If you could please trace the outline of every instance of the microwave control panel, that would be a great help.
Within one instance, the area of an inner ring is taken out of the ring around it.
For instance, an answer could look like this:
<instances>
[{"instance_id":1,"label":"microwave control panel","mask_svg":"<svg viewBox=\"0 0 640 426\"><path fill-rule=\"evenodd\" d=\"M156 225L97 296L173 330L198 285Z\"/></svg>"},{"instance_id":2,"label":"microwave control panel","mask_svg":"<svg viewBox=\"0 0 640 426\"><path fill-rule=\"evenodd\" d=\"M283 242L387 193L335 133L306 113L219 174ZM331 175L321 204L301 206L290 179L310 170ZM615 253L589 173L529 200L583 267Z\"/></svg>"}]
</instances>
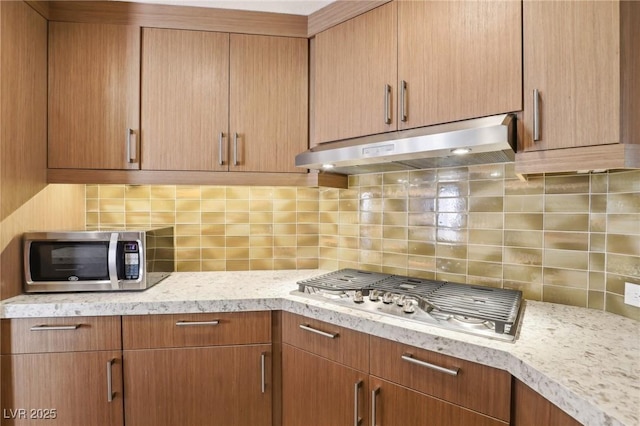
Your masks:
<instances>
[{"instance_id":1,"label":"microwave control panel","mask_svg":"<svg viewBox=\"0 0 640 426\"><path fill-rule=\"evenodd\" d=\"M125 279L130 280L137 280L139 277L140 265L139 246L138 242L128 242L124 243L124 271Z\"/></svg>"}]
</instances>

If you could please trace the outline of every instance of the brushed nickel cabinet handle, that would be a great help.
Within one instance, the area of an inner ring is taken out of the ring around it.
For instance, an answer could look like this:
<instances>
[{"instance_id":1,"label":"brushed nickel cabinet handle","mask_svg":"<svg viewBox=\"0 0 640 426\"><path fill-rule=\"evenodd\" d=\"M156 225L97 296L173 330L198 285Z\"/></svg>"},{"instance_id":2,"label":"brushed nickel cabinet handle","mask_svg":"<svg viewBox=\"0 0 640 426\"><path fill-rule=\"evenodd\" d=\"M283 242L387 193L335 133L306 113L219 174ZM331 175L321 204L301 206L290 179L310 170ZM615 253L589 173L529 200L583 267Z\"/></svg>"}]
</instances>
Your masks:
<instances>
[{"instance_id":1,"label":"brushed nickel cabinet handle","mask_svg":"<svg viewBox=\"0 0 640 426\"><path fill-rule=\"evenodd\" d=\"M132 155L132 142L131 137L133 133L134 135L134 130L130 128L127 128L126 136L127 156L127 162L130 164L135 163L135 159Z\"/></svg>"},{"instance_id":2,"label":"brushed nickel cabinet handle","mask_svg":"<svg viewBox=\"0 0 640 426\"><path fill-rule=\"evenodd\" d=\"M358 416L359 412L359 390L362 386L364 381L360 380L354 385L354 426L358 426L362 423L362 418Z\"/></svg>"},{"instance_id":3,"label":"brushed nickel cabinet handle","mask_svg":"<svg viewBox=\"0 0 640 426\"><path fill-rule=\"evenodd\" d=\"M265 366L266 360L266 352L262 352L261 355L261 393L265 394L266 388L266 370Z\"/></svg>"},{"instance_id":4,"label":"brushed nickel cabinet handle","mask_svg":"<svg viewBox=\"0 0 640 426\"><path fill-rule=\"evenodd\" d=\"M534 88L533 93L533 138L534 142L540 141L540 121L539 98L539 90Z\"/></svg>"},{"instance_id":5,"label":"brushed nickel cabinet handle","mask_svg":"<svg viewBox=\"0 0 640 426\"><path fill-rule=\"evenodd\" d=\"M401 81L400 90L400 97L401 111L400 118L402 122L406 122L407 120L407 112L408 108L407 101L407 82L403 80Z\"/></svg>"},{"instance_id":6,"label":"brushed nickel cabinet handle","mask_svg":"<svg viewBox=\"0 0 640 426\"><path fill-rule=\"evenodd\" d=\"M222 132L219 133L218 148L218 155L219 159L218 162L220 166L224 165L223 152L223 145L224 133Z\"/></svg>"},{"instance_id":7,"label":"brushed nickel cabinet handle","mask_svg":"<svg viewBox=\"0 0 640 426\"><path fill-rule=\"evenodd\" d=\"M81 324L76 324L72 325L57 326L47 325L40 325L32 326L29 331L56 331L71 330L75 330L79 328Z\"/></svg>"},{"instance_id":8,"label":"brushed nickel cabinet handle","mask_svg":"<svg viewBox=\"0 0 640 426\"><path fill-rule=\"evenodd\" d=\"M115 361L115 357L107 362L106 369L107 367L107 400L108 402L112 402L115 395L112 388L112 366Z\"/></svg>"},{"instance_id":9,"label":"brushed nickel cabinet handle","mask_svg":"<svg viewBox=\"0 0 640 426\"><path fill-rule=\"evenodd\" d=\"M304 330L323 336L329 338L334 339L339 336L339 333L331 333L318 330L312 327L307 324L300 324L299 327Z\"/></svg>"},{"instance_id":10,"label":"brushed nickel cabinet handle","mask_svg":"<svg viewBox=\"0 0 640 426\"><path fill-rule=\"evenodd\" d=\"M203 326L210 325L214 326L219 324L219 320L212 320L210 321L178 321L174 324L177 326Z\"/></svg>"},{"instance_id":11,"label":"brushed nickel cabinet handle","mask_svg":"<svg viewBox=\"0 0 640 426\"><path fill-rule=\"evenodd\" d=\"M385 84L384 93L384 120L385 124L391 124L390 107L390 103L391 87L389 84Z\"/></svg>"},{"instance_id":12,"label":"brushed nickel cabinet handle","mask_svg":"<svg viewBox=\"0 0 640 426\"><path fill-rule=\"evenodd\" d=\"M238 132L234 133L234 148L233 161L233 165L236 166L238 165Z\"/></svg>"},{"instance_id":13,"label":"brushed nickel cabinet handle","mask_svg":"<svg viewBox=\"0 0 640 426\"><path fill-rule=\"evenodd\" d=\"M409 354L405 354L400 357L404 360L411 363L417 365L450 375L454 376L458 376L459 368L454 369L450 369L446 368L433 364L413 358L413 355Z\"/></svg>"},{"instance_id":14,"label":"brushed nickel cabinet handle","mask_svg":"<svg viewBox=\"0 0 640 426\"><path fill-rule=\"evenodd\" d=\"M380 387L378 387L372 391L371 398L371 426L377 426L376 421L376 404L377 396L380 392Z\"/></svg>"}]
</instances>

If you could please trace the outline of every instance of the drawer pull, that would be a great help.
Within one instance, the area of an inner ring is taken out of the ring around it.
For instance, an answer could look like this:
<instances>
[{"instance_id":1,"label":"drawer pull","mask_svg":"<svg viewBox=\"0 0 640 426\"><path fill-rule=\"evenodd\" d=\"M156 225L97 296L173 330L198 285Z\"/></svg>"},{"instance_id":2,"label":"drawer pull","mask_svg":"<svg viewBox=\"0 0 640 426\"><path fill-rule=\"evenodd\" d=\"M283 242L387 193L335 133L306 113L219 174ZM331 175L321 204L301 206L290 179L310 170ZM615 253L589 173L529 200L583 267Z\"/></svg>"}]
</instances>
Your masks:
<instances>
[{"instance_id":1,"label":"drawer pull","mask_svg":"<svg viewBox=\"0 0 640 426\"><path fill-rule=\"evenodd\" d=\"M362 418L358 416L359 412L359 390L362 386L364 381L360 380L354 385L354 426L359 426L362 422Z\"/></svg>"},{"instance_id":2,"label":"drawer pull","mask_svg":"<svg viewBox=\"0 0 640 426\"><path fill-rule=\"evenodd\" d=\"M219 324L219 320L213 320L211 321L177 321L175 325L178 326L202 326L209 325L214 326Z\"/></svg>"},{"instance_id":3,"label":"drawer pull","mask_svg":"<svg viewBox=\"0 0 640 426\"><path fill-rule=\"evenodd\" d=\"M266 390L266 368L265 364L266 358L266 352L262 352L261 355L261 393L264 394Z\"/></svg>"},{"instance_id":4,"label":"drawer pull","mask_svg":"<svg viewBox=\"0 0 640 426\"><path fill-rule=\"evenodd\" d=\"M300 324L299 327L304 330L315 333L328 338L334 339L339 336L339 333L331 333L322 331L311 327L307 324Z\"/></svg>"},{"instance_id":5,"label":"drawer pull","mask_svg":"<svg viewBox=\"0 0 640 426\"><path fill-rule=\"evenodd\" d=\"M442 367L423 361L413 358L413 355L409 354L405 354L400 357L405 361L424 367L440 372L454 376L458 376L459 368L454 369L450 369Z\"/></svg>"},{"instance_id":6,"label":"drawer pull","mask_svg":"<svg viewBox=\"0 0 640 426\"><path fill-rule=\"evenodd\" d=\"M112 366L115 361L115 357L107 362L106 369L107 367L107 400L108 402L112 402L115 395L112 389Z\"/></svg>"},{"instance_id":7,"label":"drawer pull","mask_svg":"<svg viewBox=\"0 0 640 426\"><path fill-rule=\"evenodd\" d=\"M76 324L72 325L57 326L49 325L40 325L32 326L29 331L55 331L74 330L78 329L80 326L80 324Z\"/></svg>"},{"instance_id":8,"label":"drawer pull","mask_svg":"<svg viewBox=\"0 0 640 426\"><path fill-rule=\"evenodd\" d=\"M377 389L372 390L371 399L371 426L377 426L376 419L376 404L377 396L380 392L380 387L375 388Z\"/></svg>"}]
</instances>

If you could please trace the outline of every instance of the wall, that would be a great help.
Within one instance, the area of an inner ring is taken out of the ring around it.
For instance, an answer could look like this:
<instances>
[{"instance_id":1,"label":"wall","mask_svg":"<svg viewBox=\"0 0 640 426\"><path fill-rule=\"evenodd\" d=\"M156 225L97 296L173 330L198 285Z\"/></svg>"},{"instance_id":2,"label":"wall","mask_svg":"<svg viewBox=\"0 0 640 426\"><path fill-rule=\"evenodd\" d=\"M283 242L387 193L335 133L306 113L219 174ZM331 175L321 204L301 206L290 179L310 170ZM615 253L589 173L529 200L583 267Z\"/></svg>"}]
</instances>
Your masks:
<instances>
[{"instance_id":1,"label":"wall","mask_svg":"<svg viewBox=\"0 0 640 426\"><path fill-rule=\"evenodd\" d=\"M47 21L24 2L18 1L0 3L0 214L0 300L22 293L22 267L21 236L23 232L35 229L64 229L84 227L84 186L46 185L47 137Z\"/></svg>"},{"instance_id":2,"label":"wall","mask_svg":"<svg viewBox=\"0 0 640 426\"><path fill-rule=\"evenodd\" d=\"M523 183L514 177L513 164L350 176L350 188L345 190L306 188L88 185L86 200L88 229L176 225L179 271L306 268L336 269L348 267L521 289L526 298L601 309L640 319L640 310L623 304L624 280L640 283L640 170L598 174L537 177Z\"/></svg>"}]
</instances>

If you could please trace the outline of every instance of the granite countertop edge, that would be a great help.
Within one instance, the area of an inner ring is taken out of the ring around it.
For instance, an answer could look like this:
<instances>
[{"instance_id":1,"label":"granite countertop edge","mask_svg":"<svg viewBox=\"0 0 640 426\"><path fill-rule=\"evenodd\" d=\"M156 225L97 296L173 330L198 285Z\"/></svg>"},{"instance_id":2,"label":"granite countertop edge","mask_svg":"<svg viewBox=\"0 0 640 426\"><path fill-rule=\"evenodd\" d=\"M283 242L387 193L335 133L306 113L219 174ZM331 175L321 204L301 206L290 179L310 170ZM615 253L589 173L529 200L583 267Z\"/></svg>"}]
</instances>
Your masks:
<instances>
[{"instance_id":1,"label":"granite countertop edge","mask_svg":"<svg viewBox=\"0 0 640 426\"><path fill-rule=\"evenodd\" d=\"M322 270L276 271L174 273L170 278L143 292L101 293L71 293L22 295L0 302L0 318L18 318L163 314L281 310L303 315L369 334L505 370L585 425L640 425L640 339L624 339L627 333L640 334L640 322L596 310L526 300L518 338L514 343L474 336L356 310L290 294L296 287L297 281L329 272Z\"/></svg>"}]
</instances>

